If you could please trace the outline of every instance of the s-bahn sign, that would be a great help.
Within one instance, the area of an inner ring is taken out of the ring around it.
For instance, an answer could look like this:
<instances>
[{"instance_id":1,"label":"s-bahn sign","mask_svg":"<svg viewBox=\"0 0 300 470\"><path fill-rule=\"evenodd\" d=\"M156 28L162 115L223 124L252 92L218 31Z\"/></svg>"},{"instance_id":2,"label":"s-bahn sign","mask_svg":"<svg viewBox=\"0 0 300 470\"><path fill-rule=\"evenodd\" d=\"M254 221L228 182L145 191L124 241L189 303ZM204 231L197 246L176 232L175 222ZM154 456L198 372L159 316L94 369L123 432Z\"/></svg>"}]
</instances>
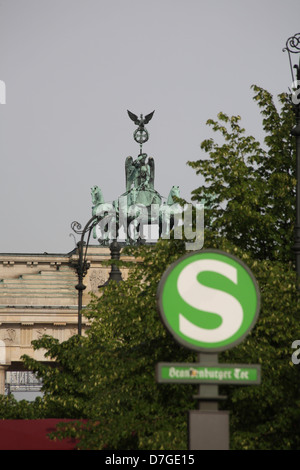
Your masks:
<instances>
[{"instance_id":1,"label":"s-bahn sign","mask_svg":"<svg viewBox=\"0 0 300 470\"><path fill-rule=\"evenodd\" d=\"M164 325L178 342L187 348L202 352L219 352L233 347L241 342L250 331L256 323L260 307L260 294L258 285L250 269L238 258L228 253L217 250L201 250L180 258L167 269L159 284L157 294L158 308Z\"/></svg>"}]
</instances>

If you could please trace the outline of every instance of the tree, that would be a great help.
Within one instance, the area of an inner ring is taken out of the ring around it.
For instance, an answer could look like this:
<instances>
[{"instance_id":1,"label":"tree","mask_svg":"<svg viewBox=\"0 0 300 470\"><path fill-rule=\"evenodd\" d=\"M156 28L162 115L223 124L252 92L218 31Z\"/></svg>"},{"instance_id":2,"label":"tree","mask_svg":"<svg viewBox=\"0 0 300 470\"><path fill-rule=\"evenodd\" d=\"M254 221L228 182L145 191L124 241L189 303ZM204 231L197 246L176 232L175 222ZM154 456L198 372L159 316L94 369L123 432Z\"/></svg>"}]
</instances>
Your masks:
<instances>
[{"instance_id":1,"label":"tree","mask_svg":"<svg viewBox=\"0 0 300 470\"><path fill-rule=\"evenodd\" d=\"M254 274L260 287L262 304L258 320L253 330L241 344L231 350L223 352L220 356L220 362L237 363L260 364L262 372L261 385L248 387L238 386L224 387L223 392L228 398L221 408L231 410L231 449L273 450L280 449L284 450L300 448L299 432L300 428L300 397L299 392L300 378L299 371L291 361L293 340L300 338L299 292L296 287L295 274L292 263L266 260L258 260L239 248L231 245L224 239L220 240L215 238L211 241L206 237L207 245L227 251L236 255L245 262Z\"/></svg>"},{"instance_id":2,"label":"tree","mask_svg":"<svg viewBox=\"0 0 300 470\"><path fill-rule=\"evenodd\" d=\"M217 121L210 119L206 122L214 132L219 133L224 141L221 145L212 138L204 140L200 147L207 153L208 157L188 164L204 177L205 183L193 191L193 200L198 201L205 198L212 202L205 212L207 226L216 236L225 237L237 246L259 259L290 261L292 257L291 251L295 213L296 163L294 139L289 136L294 125L295 119L290 101L286 93L278 96L281 109L277 111L272 95L263 89L253 85L254 97L263 115L263 129L266 133L265 148L252 136L245 136L245 129L240 126L241 116L230 117L223 113L219 113Z\"/></svg>"},{"instance_id":3,"label":"tree","mask_svg":"<svg viewBox=\"0 0 300 470\"><path fill-rule=\"evenodd\" d=\"M84 315L92 321L86 337L80 338L76 336L61 344L52 338L46 336L39 340L33 342L34 348L45 348L49 357L56 359L56 367L41 364L28 357L24 358L25 365L44 379L44 401L47 414L52 410L55 416L88 419L88 424L79 423L78 427L63 425L62 437L70 432L80 438L81 448L96 449L161 449L186 449L186 413L190 406L194 407L192 386L182 387L157 384L155 380L155 364L160 361L193 361L196 355L174 343L160 322L156 307L156 288L162 273L168 265L186 251L182 240L161 241L153 247L144 246L129 251L137 257L131 268L130 276L126 281L118 283L111 281L103 290L103 295L99 298L94 297Z\"/></svg>"}]
</instances>

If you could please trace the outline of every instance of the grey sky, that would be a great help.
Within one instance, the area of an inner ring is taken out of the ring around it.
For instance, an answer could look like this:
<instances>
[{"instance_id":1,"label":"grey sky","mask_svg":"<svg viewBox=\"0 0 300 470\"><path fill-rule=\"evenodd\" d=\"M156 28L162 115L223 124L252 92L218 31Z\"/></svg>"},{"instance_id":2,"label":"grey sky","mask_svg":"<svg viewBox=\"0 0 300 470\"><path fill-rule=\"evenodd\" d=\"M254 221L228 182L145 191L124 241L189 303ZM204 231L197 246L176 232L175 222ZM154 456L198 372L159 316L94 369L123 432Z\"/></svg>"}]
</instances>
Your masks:
<instances>
[{"instance_id":1,"label":"grey sky","mask_svg":"<svg viewBox=\"0 0 300 470\"><path fill-rule=\"evenodd\" d=\"M240 114L247 132L261 138L261 117L252 97L251 84L262 86L275 95L292 87L287 54L282 52L287 38L300 31L300 0L213 0L0 0L0 80L5 81L7 90L6 105L0 105L0 190L1 212L0 252L46 252L67 253L73 249L74 241L69 235L73 219L85 224L91 216L90 187L99 184L107 202L115 199L125 191L124 161L128 155L137 156L140 149L133 139L134 123L127 117L127 109L137 114L156 111L147 128L151 135L143 150L155 158L156 172L155 188L166 197L172 185L179 185L183 197L190 200L192 190L202 181L185 162L201 158L200 142L211 135L205 123L208 118L215 118L219 110L229 114Z\"/></svg>"}]
</instances>

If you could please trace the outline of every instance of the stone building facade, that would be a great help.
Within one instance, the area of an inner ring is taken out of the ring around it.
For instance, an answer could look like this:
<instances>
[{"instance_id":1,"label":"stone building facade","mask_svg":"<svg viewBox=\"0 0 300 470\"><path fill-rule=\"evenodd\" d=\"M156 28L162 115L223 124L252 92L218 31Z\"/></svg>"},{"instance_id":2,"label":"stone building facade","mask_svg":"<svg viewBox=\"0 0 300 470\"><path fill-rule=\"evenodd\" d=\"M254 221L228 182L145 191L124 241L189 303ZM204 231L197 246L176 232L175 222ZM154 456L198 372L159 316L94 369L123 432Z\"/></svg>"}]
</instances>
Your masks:
<instances>
[{"instance_id":1,"label":"stone building facade","mask_svg":"<svg viewBox=\"0 0 300 470\"><path fill-rule=\"evenodd\" d=\"M42 351L33 351L31 341L39 338L46 333L62 341L77 333L78 315L78 293L75 287L78 282L76 270L76 265L78 258L77 249L67 254L0 254L0 394L4 394L5 373L23 370L21 355L26 354L40 361L46 360ZM111 257L109 247L98 246L89 246L87 257L90 266L84 281L86 288L83 292L83 306L89 303L91 292L99 296L99 286L105 283L109 279L110 267L102 263ZM89 326L83 316L82 321L82 332ZM126 279L126 272L122 270L122 278Z\"/></svg>"}]
</instances>

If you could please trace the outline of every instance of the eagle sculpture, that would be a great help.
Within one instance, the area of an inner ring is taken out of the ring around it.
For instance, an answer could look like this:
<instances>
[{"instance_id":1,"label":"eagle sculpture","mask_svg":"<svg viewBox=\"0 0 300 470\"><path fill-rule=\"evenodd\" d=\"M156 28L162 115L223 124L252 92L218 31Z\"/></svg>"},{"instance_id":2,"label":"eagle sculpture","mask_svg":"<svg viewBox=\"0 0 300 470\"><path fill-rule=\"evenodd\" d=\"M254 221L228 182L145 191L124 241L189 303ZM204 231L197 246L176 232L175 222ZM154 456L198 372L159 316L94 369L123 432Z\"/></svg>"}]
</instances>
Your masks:
<instances>
[{"instance_id":1,"label":"eagle sculpture","mask_svg":"<svg viewBox=\"0 0 300 470\"><path fill-rule=\"evenodd\" d=\"M150 113L144 117L143 116L141 113L140 118L138 118L138 116L128 110L127 111L130 118L139 128L143 128L145 124L147 124L152 118L155 111L154 111Z\"/></svg>"}]
</instances>

